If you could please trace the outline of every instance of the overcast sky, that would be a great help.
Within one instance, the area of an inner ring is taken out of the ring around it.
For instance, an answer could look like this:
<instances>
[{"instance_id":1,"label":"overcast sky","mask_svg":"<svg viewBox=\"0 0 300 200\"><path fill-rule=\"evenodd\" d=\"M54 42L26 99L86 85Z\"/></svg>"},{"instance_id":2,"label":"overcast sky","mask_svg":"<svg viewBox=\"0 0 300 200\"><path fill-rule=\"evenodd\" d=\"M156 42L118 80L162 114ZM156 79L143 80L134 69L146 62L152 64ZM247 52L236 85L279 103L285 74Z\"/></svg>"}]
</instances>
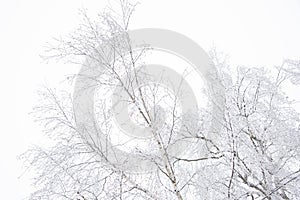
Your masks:
<instances>
[{"instance_id":1,"label":"overcast sky","mask_svg":"<svg viewBox=\"0 0 300 200\"><path fill-rule=\"evenodd\" d=\"M28 115L32 107L36 102L36 90L38 86L46 82L57 83L62 80L65 74L71 72L75 73L77 69L69 65L51 63L47 64L41 62L38 55L42 53L42 47L51 37L65 34L72 30L78 24L78 9L85 7L93 14L105 7L105 1L101 0L31 0L23 1L11 0L9 1L1 1L0 16L1 89L2 93L1 98L2 129L0 137L0 193L1 199L23 199L30 191L29 182L26 176L18 179L22 172L20 163L16 161L16 156L26 150L30 144L39 142L41 137L41 130ZM228 54L231 66L242 65L260 67L270 67L281 64L284 58L300 59L300 0L251 0L246 1L240 0L187 0L183 1L175 0L143 0L137 8L132 20L132 28L142 28L155 27L169 29L182 33L194 40L206 50L215 46L218 50ZM299 93L295 88L292 92Z\"/></svg>"}]
</instances>

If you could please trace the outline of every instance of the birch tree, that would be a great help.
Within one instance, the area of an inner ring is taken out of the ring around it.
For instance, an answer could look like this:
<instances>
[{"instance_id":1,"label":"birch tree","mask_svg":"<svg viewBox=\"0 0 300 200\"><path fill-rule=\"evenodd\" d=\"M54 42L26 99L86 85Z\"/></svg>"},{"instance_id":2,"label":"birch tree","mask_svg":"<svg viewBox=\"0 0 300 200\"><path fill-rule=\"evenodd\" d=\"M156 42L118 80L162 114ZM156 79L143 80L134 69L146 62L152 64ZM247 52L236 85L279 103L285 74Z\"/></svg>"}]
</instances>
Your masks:
<instances>
[{"instance_id":1,"label":"birch tree","mask_svg":"<svg viewBox=\"0 0 300 200\"><path fill-rule=\"evenodd\" d=\"M131 40L128 34L130 22L136 5L126 0L120 0L119 10L109 8L99 14L96 20L90 19L86 11L82 11L82 22L77 30L65 37L59 38L47 46L45 59L64 61L85 66L86 72L93 66L93 73L80 73L70 77L71 83L90 80L89 84L74 91L54 89L47 86L39 91L41 103L32 110L35 118L44 128L46 134L51 140L50 147L34 147L21 156L36 173L34 183L36 190L29 199L70 199L85 200L108 199L258 199L300 199L299 187L300 181L300 145L299 113L293 107L293 102L288 99L282 88L285 82L299 83L300 62L288 60L278 67L275 74L262 68L250 68L240 67L234 70L225 63L215 51L211 51L210 57L217 69L213 77L214 84L224 86L225 94L221 96L212 95L206 90L207 97L210 103L207 107L193 110L183 114L180 105L189 92L185 78L187 74L181 74L181 78L171 84L164 74L160 74L160 79L153 78L150 68L144 68L143 60L151 51L151 47L144 46L137 50L133 49ZM94 111L86 110L84 116L76 114L81 107L73 102L91 88L96 89L93 105ZM113 124L125 105L129 117L117 125ZM79 123L80 118L89 123L88 127ZM221 115L217 115L212 107L222 110ZM120 130L130 134L119 137ZM134 126L130 126L129 119L135 122ZM120 156L119 151L126 152L125 156ZM182 150L182 146L187 147L183 153L177 150ZM138 158L140 163L132 163ZM90 123L91 115L95 122ZM98 64L103 67L97 71ZM149 170L138 171L140 168ZM219 97L224 104L220 104ZM108 97L115 95L112 99Z\"/></svg>"}]
</instances>

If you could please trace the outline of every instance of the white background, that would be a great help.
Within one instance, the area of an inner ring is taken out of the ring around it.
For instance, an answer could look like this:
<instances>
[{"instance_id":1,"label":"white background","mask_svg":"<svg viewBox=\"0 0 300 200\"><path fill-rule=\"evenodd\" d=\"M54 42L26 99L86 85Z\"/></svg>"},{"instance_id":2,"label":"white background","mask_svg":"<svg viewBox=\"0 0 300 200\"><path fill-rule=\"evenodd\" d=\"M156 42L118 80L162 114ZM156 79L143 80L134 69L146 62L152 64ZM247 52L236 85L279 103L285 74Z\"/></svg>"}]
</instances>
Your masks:
<instances>
[{"instance_id":1,"label":"white background","mask_svg":"<svg viewBox=\"0 0 300 200\"><path fill-rule=\"evenodd\" d=\"M0 10L0 31L1 101L0 163L0 193L1 199L24 199L32 189L27 175L19 177L24 170L21 163L16 160L16 156L25 151L31 144L40 143L41 139L41 128L36 125L28 114L36 102L37 97L36 92L38 86L47 83L59 83L66 73L75 72L78 68L68 65L52 63L48 64L42 63L38 55L42 53L42 46L54 36L64 35L72 30L78 22L78 9L86 7L93 14L105 7L105 1L97 0L29 0L25 1L12 0L8 1L1 1ZM194 40L207 51L214 47L229 55L229 62L232 66L243 65L257 67L272 67L280 64L284 58L300 59L300 0L225 0L151 0L147 1L143 0L132 18L132 28L139 28L154 27L170 29L182 33ZM300 92L294 87L289 92L295 94Z\"/></svg>"}]
</instances>

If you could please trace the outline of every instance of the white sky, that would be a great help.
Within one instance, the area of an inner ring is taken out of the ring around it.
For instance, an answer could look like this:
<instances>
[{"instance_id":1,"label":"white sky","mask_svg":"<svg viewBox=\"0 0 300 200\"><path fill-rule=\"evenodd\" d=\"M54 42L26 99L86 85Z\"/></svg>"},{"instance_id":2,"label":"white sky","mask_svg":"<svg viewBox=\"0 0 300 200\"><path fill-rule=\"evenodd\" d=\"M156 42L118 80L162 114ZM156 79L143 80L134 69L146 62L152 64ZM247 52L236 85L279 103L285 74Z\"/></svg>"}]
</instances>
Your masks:
<instances>
[{"instance_id":1,"label":"white sky","mask_svg":"<svg viewBox=\"0 0 300 200\"><path fill-rule=\"evenodd\" d=\"M93 13L102 8L106 3L102 0L29 0L25 1L15 0L0 1L0 17L1 89L2 93L1 98L2 129L0 137L0 191L1 199L23 199L30 190L29 183L25 176L20 179L16 178L21 174L21 163L16 161L16 156L26 150L29 145L39 141L41 137L40 128L34 124L28 114L35 103L37 86L45 82L56 83L63 78L64 74L77 71L72 66L52 63L47 65L40 62L38 55L42 52L41 48L51 37L66 33L76 26L78 18L78 8L86 7ZM175 0L142 0L133 18L132 28L139 28L154 27L170 29L184 34L197 42L207 51L214 46L219 50L229 55L229 60L232 65L265 66L279 65L284 58L300 59L300 0L253 0L249 1L239 0L187 0L183 1ZM299 93L295 88L294 93Z\"/></svg>"}]
</instances>

